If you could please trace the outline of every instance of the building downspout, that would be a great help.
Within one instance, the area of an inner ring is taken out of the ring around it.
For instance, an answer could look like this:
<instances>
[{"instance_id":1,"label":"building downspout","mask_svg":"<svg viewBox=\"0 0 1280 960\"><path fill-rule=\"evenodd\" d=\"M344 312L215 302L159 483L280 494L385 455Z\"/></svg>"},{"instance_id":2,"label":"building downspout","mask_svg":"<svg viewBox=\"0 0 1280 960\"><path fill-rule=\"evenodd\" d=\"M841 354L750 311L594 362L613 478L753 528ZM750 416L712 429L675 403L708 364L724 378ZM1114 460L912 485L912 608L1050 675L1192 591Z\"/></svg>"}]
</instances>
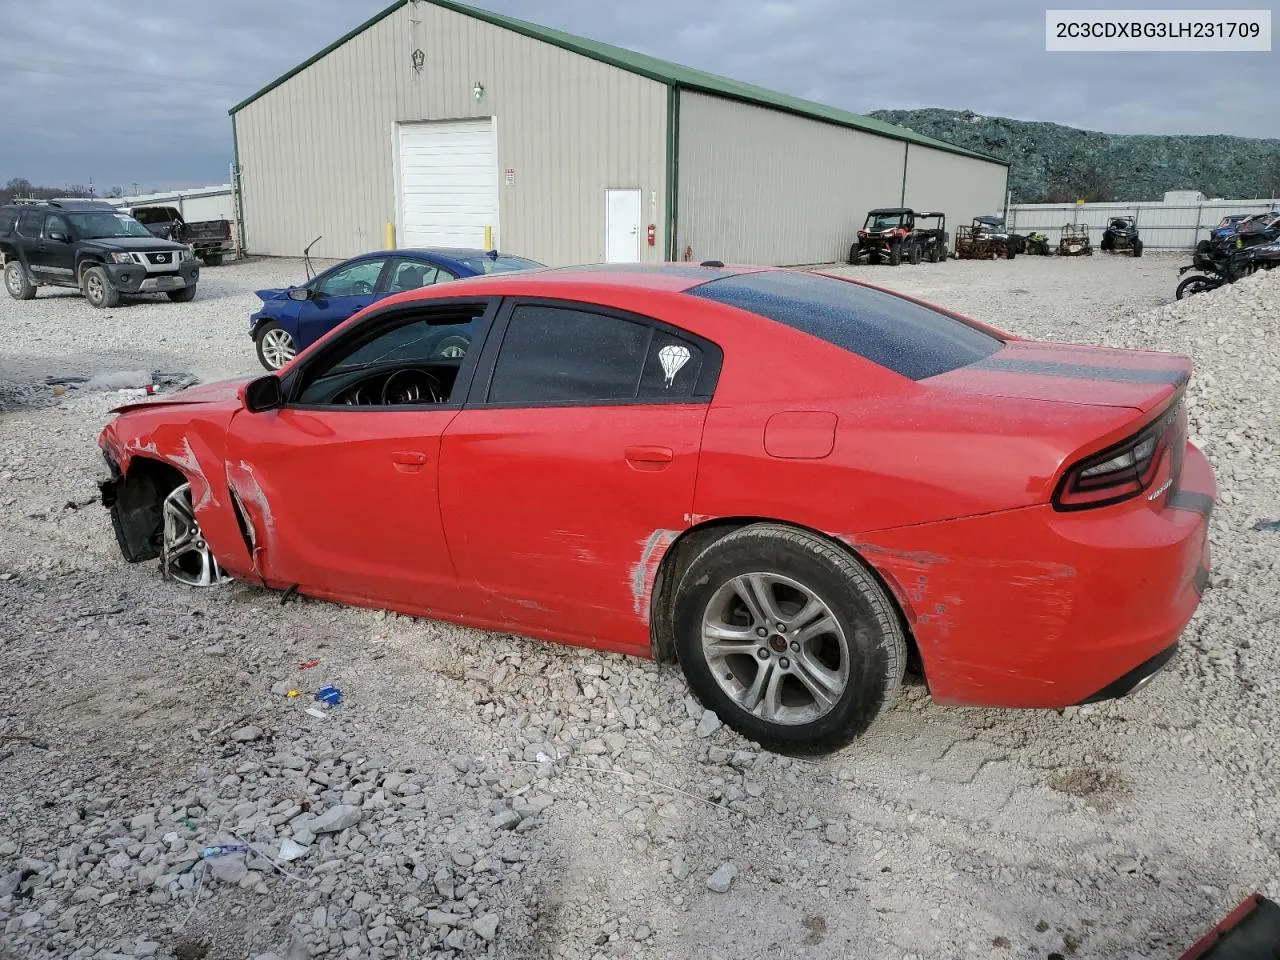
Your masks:
<instances>
[{"instance_id":1,"label":"building downspout","mask_svg":"<svg viewBox=\"0 0 1280 960\"><path fill-rule=\"evenodd\" d=\"M679 260L677 248L678 170L679 130L679 87L669 84L667 100L666 188L666 216L664 220L664 235L665 259L670 262Z\"/></svg>"},{"instance_id":2,"label":"building downspout","mask_svg":"<svg viewBox=\"0 0 1280 960\"><path fill-rule=\"evenodd\" d=\"M900 207L906 207L905 197L906 193L907 176L909 157L909 143L904 142L903 176L902 179L900 203Z\"/></svg>"},{"instance_id":3,"label":"building downspout","mask_svg":"<svg viewBox=\"0 0 1280 960\"><path fill-rule=\"evenodd\" d=\"M239 156L236 115L232 114L233 151L235 204L238 215L236 224L237 238L237 254L241 257L245 257L245 230L244 226L245 216L242 191L242 173Z\"/></svg>"}]
</instances>

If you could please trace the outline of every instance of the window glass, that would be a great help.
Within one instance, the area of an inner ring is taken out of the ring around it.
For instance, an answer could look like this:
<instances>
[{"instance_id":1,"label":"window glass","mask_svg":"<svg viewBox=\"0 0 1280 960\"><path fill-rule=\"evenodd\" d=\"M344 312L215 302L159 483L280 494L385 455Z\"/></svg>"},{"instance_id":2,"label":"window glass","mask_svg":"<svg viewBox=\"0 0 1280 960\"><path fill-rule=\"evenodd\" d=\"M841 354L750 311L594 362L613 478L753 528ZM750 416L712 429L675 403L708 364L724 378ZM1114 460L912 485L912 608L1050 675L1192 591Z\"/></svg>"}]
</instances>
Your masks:
<instances>
[{"instance_id":1,"label":"window glass","mask_svg":"<svg viewBox=\"0 0 1280 960\"><path fill-rule=\"evenodd\" d=\"M829 277L798 271L767 271L714 280L691 289L687 293L749 311L821 339L915 381L974 363L995 353L1003 345L1001 340L964 322L894 295Z\"/></svg>"},{"instance_id":2,"label":"window glass","mask_svg":"<svg viewBox=\"0 0 1280 960\"><path fill-rule=\"evenodd\" d=\"M374 258L339 268L327 275L316 284L315 291L329 297L366 295L374 292L385 261L385 258Z\"/></svg>"},{"instance_id":3,"label":"window glass","mask_svg":"<svg viewBox=\"0 0 1280 960\"><path fill-rule=\"evenodd\" d=\"M675 401L691 398L694 394L703 367L703 351L697 345L660 329L655 329L639 385L638 395L640 399L666 398Z\"/></svg>"},{"instance_id":4,"label":"window glass","mask_svg":"<svg viewBox=\"0 0 1280 960\"><path fill-rule=\"evenodd\" d=\"M412 290L431 285L449 278L436 266L418 261L398 260L393 262L393 270L388 291L393 293Z\"/></svg>"},{"instance_id":5,"label":"window glass","mask_svg":"<svg viewBox=\"0 0 1280 960\"><path fill-rule=\"evenodd\" d=\"M450 402L457 374L486 308L482 305L451 304L425 313L417 311L403 322L366 340L356 333L349 347L307 373L296 401L302 404L341 404L374 405L382 402L388 377L401 371L414 371L418 376L405 375L392 384L391 393L395 394L397 385L420 388L421 400L408 401L388 396L387 402ZM426 384L433 384L431 391L424 388Z\"/></svg>"},{"instance_id":6,"label":"window glass","mask_svg":"<svg viewBox=\"0 0 1280 960\"><path fill-rule=\"evenodd\" d=\"M16 224L17 220L17 212L14 210L6 210L0 209L0 235L8 234Z\"/></svg>"},{"instance_id":7,"label":"window glass","mask_svg":"<svg viewBox=\"0 0 1280 960\"><path fill-rule=\"evenodd\" d=\"M43 218L42 213L37 210L25 210L20 214L16 232L21 236L34 239L38 237L41 229Z\"/></svg>"},{"instance_id":8,"label":"window glass","mask_svg":"<svg viewBox=\"0 0 1280 960\"><path fill-rule=\"evenodd\" d=\"M646 365L653 328L644 324L569 308L524 304L514 309L496 364L488 398L491 403L539 403L634 400Z\"/></svg>"},{"instance_id":9,"label":"window glass","mask_svg":"<svg viewBox=\"0 0 1280 960\"><path fill-rule=\"evenodd\" d=\"M500 255L495 258L491 258L487 256L462 258L458 261L477 274L498 274L538 268L545 266L538 262L515 256L505 255Z\"/></svg>"},{"instance_id":10,"label":"window glass","mask_svg":"<svg viewBox=\"0 0 1280 960\"><path fill-rule=\"evenodd\" d=\"M59 232L69 236L69 227L67 221L63 217L54 214L50 214L45 218L44 229L44 236L47 237L53 232Z\"/></svg>"}]
</instances>

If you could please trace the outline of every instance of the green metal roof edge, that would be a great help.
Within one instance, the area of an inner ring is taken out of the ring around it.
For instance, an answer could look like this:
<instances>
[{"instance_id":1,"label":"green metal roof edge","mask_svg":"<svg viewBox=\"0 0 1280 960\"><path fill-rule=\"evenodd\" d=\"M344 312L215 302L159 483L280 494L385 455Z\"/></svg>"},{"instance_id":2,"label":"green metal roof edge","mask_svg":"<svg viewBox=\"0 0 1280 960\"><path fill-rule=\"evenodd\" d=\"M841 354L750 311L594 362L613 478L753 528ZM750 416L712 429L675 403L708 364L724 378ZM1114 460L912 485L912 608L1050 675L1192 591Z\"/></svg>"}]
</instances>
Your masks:
<instances>
[{"instance_id":1,"label":"green metal roof edge","mask_svg":"<svg viewBox=\"0 0 1280 960\"><path fill-rule=\"evenodd\" d=\"M1009 162L923 135L893 124L677 64L644 54L450 0L424 0L435 6L477 19L668 85L729 98L827 122L861 131L1010 167ZM231 109L232 115L406 4L410 0L398 0L338 40Z\"/></svg>"}]
</instances>

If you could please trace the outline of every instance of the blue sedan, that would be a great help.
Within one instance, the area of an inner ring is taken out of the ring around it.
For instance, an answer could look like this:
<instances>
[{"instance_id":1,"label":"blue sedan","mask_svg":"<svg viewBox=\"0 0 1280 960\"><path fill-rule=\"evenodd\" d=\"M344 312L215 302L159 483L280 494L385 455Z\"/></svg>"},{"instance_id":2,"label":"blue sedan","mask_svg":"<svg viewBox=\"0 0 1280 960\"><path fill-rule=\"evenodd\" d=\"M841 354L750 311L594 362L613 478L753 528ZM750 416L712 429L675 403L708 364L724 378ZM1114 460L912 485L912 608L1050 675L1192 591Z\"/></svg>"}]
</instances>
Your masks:
<instances>
[{"instance_id":1,"label":"blue sedan","mask_svg":"<svg viewBox=\"0 0 1280 960\"><path fill-rule=\"evenodd\" d=\"M529 259L477 249L433 248L391 250L365 254L342 262L299 286L255 291L263 306L250 317L250 335L256 344L258 358L267 370L278 370L290 361L298 352L365 307L392 294L466 277L533 269L545 266ZM460 356L465 350L465 341L454 343L446 338L439 346L442 356Z\"/></svg>"}]
</instances>

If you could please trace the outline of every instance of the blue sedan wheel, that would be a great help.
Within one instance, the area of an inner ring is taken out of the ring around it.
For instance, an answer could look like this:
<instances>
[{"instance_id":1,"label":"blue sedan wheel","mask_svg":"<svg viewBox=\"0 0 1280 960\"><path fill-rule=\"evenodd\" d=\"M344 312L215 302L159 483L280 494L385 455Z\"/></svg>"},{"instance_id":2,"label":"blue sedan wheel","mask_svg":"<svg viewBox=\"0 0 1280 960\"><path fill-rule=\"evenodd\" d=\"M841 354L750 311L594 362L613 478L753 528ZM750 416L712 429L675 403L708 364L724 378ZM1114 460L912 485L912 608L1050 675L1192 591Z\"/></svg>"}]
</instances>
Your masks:
<instances>
[{"instance_id":1,"label":"blue sedan wheel","mask_svg":"<svg viewBox=\"0 0 1280 960\"><path fill-rule=\"evenodd\" d=\"M293 359L297 352L297 344L291 334L275 322L268 322L260 327L256 336L257 353L260 361L266 369L273 371L280 369Z\"/></svg>"}]
</instances>

